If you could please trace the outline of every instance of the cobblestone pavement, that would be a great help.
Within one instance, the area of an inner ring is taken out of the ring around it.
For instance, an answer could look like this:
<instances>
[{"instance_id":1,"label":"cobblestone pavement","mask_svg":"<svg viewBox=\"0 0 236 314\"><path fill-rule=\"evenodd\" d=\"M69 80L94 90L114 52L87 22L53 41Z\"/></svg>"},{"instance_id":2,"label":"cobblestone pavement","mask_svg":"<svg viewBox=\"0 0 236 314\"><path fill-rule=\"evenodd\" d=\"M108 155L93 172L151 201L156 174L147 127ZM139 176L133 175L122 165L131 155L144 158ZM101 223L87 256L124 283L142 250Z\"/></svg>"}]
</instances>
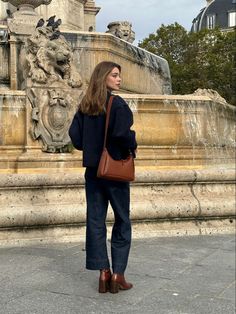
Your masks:
<instances>
[{"instance_id":1,"label":"cobblestone pavement","mask_svg":"<svg viewBox=\"0 0 236 314\"><path fill-rule=\"evenodd\" d=\"M98 272L88 271L84 269L85 259L84 243L42 244L20 247L0 247L0 314L12 313L16 314L41 313L59 314L90 313L152 313L163 314L235 314L235 235L215 235L213 236L198 236L155 238L133 241L126 278L134 284L134 288L129 291L121 291L117 294L99 294L97 290Z\"/></svg>"}]
</instances>

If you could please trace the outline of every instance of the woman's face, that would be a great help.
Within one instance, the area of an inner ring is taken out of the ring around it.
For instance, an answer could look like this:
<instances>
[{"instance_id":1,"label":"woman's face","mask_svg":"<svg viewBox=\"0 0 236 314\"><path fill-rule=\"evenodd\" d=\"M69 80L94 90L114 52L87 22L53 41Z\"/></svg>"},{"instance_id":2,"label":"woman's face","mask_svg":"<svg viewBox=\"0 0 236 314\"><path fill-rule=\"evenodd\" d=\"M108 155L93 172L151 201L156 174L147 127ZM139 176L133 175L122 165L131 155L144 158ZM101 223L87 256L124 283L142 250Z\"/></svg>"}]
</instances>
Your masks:
<instances>
[{"instance_id":1,"label":"woman's face","mask_svg":"<svg viewBox=\"0 0 236 314\"><path fill-rule=\"evenodd\" d=\"M118 68L116 67L114 68L113 68L111 72L108 75L106 81L107 88L112 91L113 90L119 90L121 82L120 72Z\"/></svg>"}]
</instances>

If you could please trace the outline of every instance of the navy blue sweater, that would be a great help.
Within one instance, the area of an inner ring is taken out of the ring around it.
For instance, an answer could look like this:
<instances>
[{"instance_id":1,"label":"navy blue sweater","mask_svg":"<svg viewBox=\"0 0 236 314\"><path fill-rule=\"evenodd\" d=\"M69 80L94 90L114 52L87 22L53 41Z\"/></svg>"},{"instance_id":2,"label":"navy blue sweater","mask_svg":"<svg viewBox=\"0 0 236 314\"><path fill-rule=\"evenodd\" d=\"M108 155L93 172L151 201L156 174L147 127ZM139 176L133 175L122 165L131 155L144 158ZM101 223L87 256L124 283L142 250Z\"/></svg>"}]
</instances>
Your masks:
<instances>
[{"instance_id":1,"label":"navy blue sweater","mask_svg":"<svg viewBox=\"0 0 236 314\"><path fill-rule=\"evenodd\" d=\"M75 148L83 151L83 167L96 167L98 166L103 148L106 114L92 115L87 115L77 110L69 129L69 135ZM129 129L133 123L133 114L126 102L119 96L114 96L110 114L107 139L107 148L112 157L117 160L126 158L131 150L134 156L136 156L134 152L137 147L135 136L135 131ZM108 94L108 102L110 94Z\"/></svg>"}]
</instances>

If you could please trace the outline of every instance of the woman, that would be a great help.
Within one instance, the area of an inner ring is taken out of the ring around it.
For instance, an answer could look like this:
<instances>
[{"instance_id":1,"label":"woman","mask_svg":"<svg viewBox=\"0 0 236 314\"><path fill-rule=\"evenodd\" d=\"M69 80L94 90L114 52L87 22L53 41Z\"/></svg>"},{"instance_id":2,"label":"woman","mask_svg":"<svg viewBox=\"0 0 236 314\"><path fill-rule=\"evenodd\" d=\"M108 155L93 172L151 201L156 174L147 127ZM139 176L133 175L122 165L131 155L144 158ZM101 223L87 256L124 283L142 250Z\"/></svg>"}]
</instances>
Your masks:
<instances>
[{"instance_id":1,"label":"woman","mask_svg":"<svg viewBox=\"0 0 236 314\"><path fill-rule=\"evenodd\" d=\"M120 65L113 62L104 61L98 64L93 71L86 93L81 102L70 127L69 134L73 144L76 148L83 151L83 166L86 167L85 176L85 181L87 208L86 235L86 268L92 270L100 270L99 287L99 293L108 292L117 293L119 289L126 290L132 288L132 284L125 281L124 273L127 265L131 241L131 225L129 216L130 194L129 183L102 179L97 177L97 170L103 148L106 114L106 108L112 91L116 91L120 89L121 79L120 75L121 69ZM133 125L133 118L132 113L127 104L120 96L114 96L111 109L106 146L109 152L114 159L125 159L131 152L135 157L135 152L137 145L135 138L135 132L129 128ZM106 244L107 240L106 231L106 217L109 201L114 213L114 223L112 231L111 244L111 253L113 274L111 273Z\"/></svg>"}]
</instances>

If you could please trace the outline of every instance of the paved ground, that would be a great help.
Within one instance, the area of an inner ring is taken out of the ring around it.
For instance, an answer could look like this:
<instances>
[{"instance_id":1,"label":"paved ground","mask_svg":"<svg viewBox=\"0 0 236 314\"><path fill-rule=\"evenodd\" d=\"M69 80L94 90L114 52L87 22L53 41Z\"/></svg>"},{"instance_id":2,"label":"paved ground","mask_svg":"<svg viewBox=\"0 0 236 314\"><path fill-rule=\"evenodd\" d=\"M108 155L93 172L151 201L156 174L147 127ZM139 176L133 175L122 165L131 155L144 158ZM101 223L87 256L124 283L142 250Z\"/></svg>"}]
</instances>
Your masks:
<instances>
[{"instance_id":1,"label":"paved ground","mask_svg":"<svg viewBox=\"0 0 236 314\"><path fill-rule=\"evenodd\" d=\"M98 273L84 270L85 256L84 243L51 244L35 245L30 247L0 248L0 314L15 313L57 313L61 314L66 313L146 313L169 314L235 314L235 235L218 235L216 236L196 236L148 239L133 241L129 264L127 271L127 279L134 283L134 288L126 292L120 292L114 295L109 293L103 294L97 294L97 281Z\"/></svg>"}]
</instances>

